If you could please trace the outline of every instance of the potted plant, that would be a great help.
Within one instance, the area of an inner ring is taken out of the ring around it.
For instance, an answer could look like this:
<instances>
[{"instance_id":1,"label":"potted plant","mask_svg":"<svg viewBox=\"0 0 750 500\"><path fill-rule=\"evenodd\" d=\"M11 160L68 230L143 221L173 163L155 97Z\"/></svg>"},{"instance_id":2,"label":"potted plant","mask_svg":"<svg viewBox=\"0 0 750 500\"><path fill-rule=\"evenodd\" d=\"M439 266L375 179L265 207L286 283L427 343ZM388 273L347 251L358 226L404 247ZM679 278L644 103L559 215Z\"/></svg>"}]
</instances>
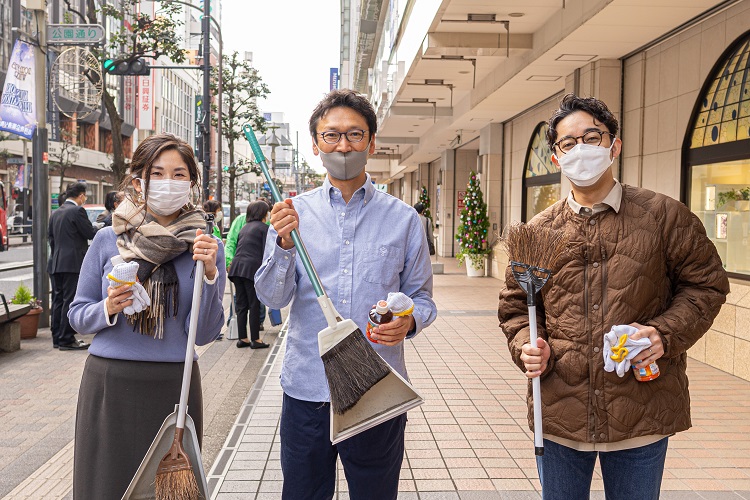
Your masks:
<instances>
[{"instance_id":1,"label":"potted plant","mask_svg":"<svg viewBox=\"0 0 750 500\"><path fill-rule=\"evenodd\" d=\"M21 283L16 290L11 302L13 304L30 304L32 308L28 313L17 320L20 324L21 335L21 339L31 339L36 337L38 328L39 316L42 312L41 301L34 297L28 287Z\"/></svg>"},{"instance_id":2,"label":"potted plant","mask_svg":"<svg viewBox=\"0 0 750 500\"><path fill-rule=\"evenodd\" d=\"M722 207L729 202L733 202L734 208L739 211L745 211L750 210L750 186L738 189L730 189L730 190L718 193L717 198L717 206Z\"/></svg>"},{"instance_id":3,"label":"potted plant","mask_svg":"<svg viewBox=\"0 0 750 500\"><path fill-rule=\"evenodd\" d=\"M472 171L465 196L463 200L464 206L460 213L460 224L457 230L456 237L459 244L459 251L456 256L459 264L467 263L467 275L471 277L484 276L486 259L491 250L488 240L489 221L487 217L487 207L483 199L483 195L478 182L476 173Z\"/></svg>"}]
</instances>

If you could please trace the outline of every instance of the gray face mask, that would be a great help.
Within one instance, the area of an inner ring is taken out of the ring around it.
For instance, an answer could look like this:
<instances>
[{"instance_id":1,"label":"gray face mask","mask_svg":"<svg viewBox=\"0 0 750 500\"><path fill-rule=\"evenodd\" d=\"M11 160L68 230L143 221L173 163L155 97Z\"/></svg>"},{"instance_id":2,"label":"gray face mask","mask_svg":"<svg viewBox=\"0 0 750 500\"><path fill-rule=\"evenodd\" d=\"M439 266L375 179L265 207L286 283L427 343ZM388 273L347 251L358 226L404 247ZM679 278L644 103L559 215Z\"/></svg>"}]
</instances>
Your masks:
<instances>
[{"instance_id":1,"label":"gray face mask","mask_svg":"<svg viewBox=\"0 0 750 500\"><path fill-rule=\"evenodd\" d=\"M338 152L324 153L321 149L319 152L323 165L326 169L331 177L340 180L349 180L357 177L363 171L366 166L369 148L369 143L367 148L361 152L351 151L346 153Z\"/></svg>"}]
</instances>

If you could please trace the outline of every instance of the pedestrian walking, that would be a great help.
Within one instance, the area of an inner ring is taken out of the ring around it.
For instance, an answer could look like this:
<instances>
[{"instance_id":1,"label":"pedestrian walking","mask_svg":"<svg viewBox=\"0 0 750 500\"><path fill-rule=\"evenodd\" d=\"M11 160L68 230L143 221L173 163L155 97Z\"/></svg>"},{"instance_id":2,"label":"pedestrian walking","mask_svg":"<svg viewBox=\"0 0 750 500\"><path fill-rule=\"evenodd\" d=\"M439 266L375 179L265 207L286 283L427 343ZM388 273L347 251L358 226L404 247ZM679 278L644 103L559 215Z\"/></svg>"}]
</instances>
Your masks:
<instances>
[{"instance_id":1,"label":"pedestrian walking","mask_svg":"<svg viewBox=\"0 0 750 500\"><path fill-rule=\"evenodd\" d=\"M603 101L567 94L549 120L548 142L553 153L552 160L572 183L570 194L533 218L529 223L565 233L569 250L559 257L550 282L536 298L539 312L537 345L531 345L526 292L517 284L509 265L499 304L499 319L514 361L530 378L541 377L544 454L536 459L544 499L588 499L595 463L599 456L606 499L658 499L669 437L691 427L686 352L709 329L729 291L727 276L715 248L699 219L683 204L663 194L623 184L613 177L612 162L623 150L616 119ZM529 423L533 414L529 397ZM625 370L631 362L635 370Z\"/></svg>"},{"instance_id":2,"label":"pedestrian walking","mask_svg":"<svg viewBox=\"0 0 750 500\"><path fill-rule=\"evenodd\" d=\"M69 314L71 323L81 333L94 336L81 381L76 418L74 464L73 497L80 499L113 499L122 497L163 422L179 400L190 315L199 311L191 309L195 261L204 261L205 275L195 344L204 345L215 339L221 330L224 316L222 302L226 276L223 266L216 267L224 258L221 242L211 235L203 234L206 224L203 211L190 203L191 190L199 184L199 172L192 149L187 143L169 134L157 134L142 140L135 152L123 188L128 195L114 213L112 227L103 229L94 240L84 262L78 290ZM196 355L190 384L189 413L194 421L198 440L202 440L203 424L201 378ZM121 283L120 266L137 267L137 281Z\"/></svg>"},{"instance_id":3,"label":"pedestrian walking","mask_svg":"<svg viewBox=\"0 0 750 500\"><path fill-rule=\"evenodd\" d=\"M87 199L85 183L76 182L68 185L65 193L66 197L65 201L50 217L48 228L48 239L50 247L50 256L47 269L52 285L51 328L53 347L64 351L71 350L86 350L90 345L75 338L76 329L68 321L68 312L75 295L81 269L88 247L88 240L93 239L98 230L90 222L83 207Z\"/></svg>"},{"instance_id":4,"label":"pedestrian walking","mask_svg":"<svg viewBox=\"0 0 750 500\"><path fill-rule=\"evenodd\" d=\"M249 347L253 349L268 348L268 344L260 341L260 327L259 314L260 302L256 294L254 280L255 274L262 262L267 233L269 227L266 223L268 212L268 206L264 201L258 200L249 204L246 211L246 222L239 234L237 248L235 255L227 275L236 287L236 312L238 316L238 348ZM250 328L250 341L247 334L248 319Z\"/></svg>"},{"instance_id":5,"label":"pedestrian walking","mask_svg":"<svg viewBox=\"0 0 750 500\"><path fill-rule=\"evenodd\" d=\"M430 255L435 255L434 239L432 221L424 215L425 206L421 202L417 202L414 206L414 208L417 212L422 223L427 240Z\"/></svg>"},{"instance_id":6,"label":"pedestrian walking","mask_svg":"<svg viewBox=\"0 0 750 500\"><path fill-rule=\"evenodd\" d=\"M353 319L361 331L365 332L370 308L390 292L403 292L414 301L414 312L372 329L373 348L404 378L408 378L404 356L404 340L412 338L436 318L436 307L432 299L432 273L427 245L419 217L409 205L376 189L365 169L368 157L375 149L377 118L372 106L363 95L345 89L332 91L315 108L309 122L314 155L320 156L328 174L322 186L273 206L263 263L255 277L256 291L263 302L274 308L290 307L286 349L280 383L284 391L280 424L281 462L284 478L282 498L286 500L303 498L330 499L334 495L337 455L341 458L351 499L396 500L404 449L405 413L334 445L330 441L330 395L315 333L328 326L291 236L292 230L298 229L305 239L306 247L322 282L342 317Z\"/></svg>"}]
</instances>

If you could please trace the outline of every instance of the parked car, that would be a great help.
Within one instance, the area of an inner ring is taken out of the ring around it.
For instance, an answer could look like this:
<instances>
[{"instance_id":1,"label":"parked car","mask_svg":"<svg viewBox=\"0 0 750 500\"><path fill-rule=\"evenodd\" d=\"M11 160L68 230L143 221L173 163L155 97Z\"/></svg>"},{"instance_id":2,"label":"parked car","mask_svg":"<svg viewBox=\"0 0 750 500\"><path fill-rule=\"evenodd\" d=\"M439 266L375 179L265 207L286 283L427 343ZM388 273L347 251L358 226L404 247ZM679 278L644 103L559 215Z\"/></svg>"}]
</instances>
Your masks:
<instances>
[{"instance_id":1,"label":"parked car","mask_svg":"<svg viewBox=\"0 0 750 500\"><path fill-rule=\"evenodd\" d=\"M87 204L83 206L86 211L87 216L90 221L92 225L96 225L96 219L101 213L105 211L104 205L94 204Z\"/></svg>"}]
</instances>

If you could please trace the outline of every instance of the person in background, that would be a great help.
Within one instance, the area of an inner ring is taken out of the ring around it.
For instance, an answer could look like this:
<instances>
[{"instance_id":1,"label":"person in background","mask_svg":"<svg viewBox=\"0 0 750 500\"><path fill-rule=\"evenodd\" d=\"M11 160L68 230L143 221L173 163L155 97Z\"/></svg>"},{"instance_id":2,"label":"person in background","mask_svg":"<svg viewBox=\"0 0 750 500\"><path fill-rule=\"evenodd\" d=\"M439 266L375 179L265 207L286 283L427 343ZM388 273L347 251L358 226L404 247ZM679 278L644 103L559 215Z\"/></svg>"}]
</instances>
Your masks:
<instances>
[{"instance_id":1,"label":"person in background","mask_svg":"<svg viewBox=\"0 0 750 500\"><path fill-rule=\"evenodd\" d=\"M123 191L110 191L105 196L104 207L105 205L105 210L97 216L96 221L98 223L103 223L103 227L107 227L112 225L112 215L124 198L125 194Z\"/></svg>"},{"instance_id":2,"label":"person in background","mask_svg":"<svg viewBox=\"0 0 750 500\"><path fill-rule=\"evenodd\" d=\"M222 239L223 216L223 212L221 203L214 199L209 199L211 200L206 200L203 204L203 209L205 213L214 215L214 222L213 233L218 239Z\"/></svg>"},{"instance_id":3,"label":"person in background","mask_svg":"<svg viewBox=\"0 0 750 500\"><path fill-rule=\"evenodd\" d=\"M291 236L291 231L298 228L325 289L343 318L351 318L364 333L372 305L387 298L390 292L403 292L414 301L414 312L373 329L371 346L404 378L408 378L405 361L404 340L412 338L436 319L437 311L432 296L433 277L426 239L417 213L401 200L375 189L366 167L368 156L375 151L377 115L365 96L348 89L333 90L317 105L309 121L313 152L320 157L328 174L322 186L273 206L263 262L255 277L256 290L261 300L270 307L280 309L290 304L287 340L280 383L284 391L280 425L281 447L281 465L284 477L282 498L286 500L305 498L331 499L335 490L337 456L341 459L348 484L349 496L354 499L393 500L397 498L400 472L404 454L405 413L334 445L330 441L330 397L316 333L328 326Z\"/></svg>"},{"instance_id":4,"label":"person in background","mask_svg":"<svg viewBox=\"0 0 750 500\"><path fill-rule=\"evenodd\" d=\"M432 221L423 214L425 207L421 202L417 202L414 206L414 208L418 213L424 229L428 244L430 256L435 254L433 230Z\"/></svg>"},{"instance_id":5,"label":"person in background","mask_svg":"<svg viewBox=\"0 0 750 500\"><path fill-rule=\"evenodd\" d=\"M69 314L72 326L82 334L94 336L82 376L76 414L73 483L73 497L79 499L118 499L122 497L162 424L179 400L191 313L198 314L196 345L206 345L218 336L225 320L222 302L226 277L223 264L223 251L221 241L205 232L204 211L190 203L191 188L199 184L199 173L192 147L171 134L156 134L142 141L134 153L123 188L128 194L113 216L113 225L98 232L85 259L77 293ZM198 442L202 443L203 413L200 369L195 355L189 394L189 413L194 421ZM113 270L112 257L119 257L129 264L138 263L137 284L112 287L108 276ZM200 260L206 267L200 306L192 309L195 263ZM150 297L150 305L140 312L127 315L123 312L145 293Z\"/></svg>"},{"instance_id":6,"label":"person in background","mask_svg":"<svg viewBox=\"0 0 750 500\"><path fill-rule=\"evenodd\" d=\"M246 213L238 215L232 222L227 236L225 245L226 261L226 269L229 271L237 246L239 233L246 223ZM264 331L263 323L264 323L266 316L266 306L261 302L259 306L259 321L260 323L259 330ZM268 204L268 211L270 211L272 205L267 199L263 198L258 199L265 202Z\"/></svg>"},{"instance_id":7,"label":"person in background","mask_svg":"<svg viewBox=\"0 0 750 500\"><path fill-rule=\"evenodd\" d=\"M83 207L86 201L86 191L87 187L85 183L76 182L68 185L65 193L66 197L65 202L50 215L48 230L48 239L50 247L50 256L47 269L52 285L51 328L53 347L62 350L83 350L88 348L89 344L75 338L76 329L68 321L68 312L75 295L81 270L88 247L88 240L93 239L97 232L96 228L92 226Z\"/></svg>"},{"instance_id":8,"label":"person in background","mask_svg":"<svg viewBox=\"0 0 750 500\"><path fill-rule=\"evenodd\" d=\"M246 222L239 234L236 252L228 273L229 279L234 283L236 291L236 309L238 317L238 348L249 347L256 349L269 347L269 345L260 341L260 333L259 311L260 303L255 290L254 277L262 261L268 228L266 221L268 213L268 206L264 201L258 200L249 204L246 211ZM247 335L248 317L250 326L250 342Z\"/></svg>"},{"instance_id":9,"label":"person in background","mask_svg":"<svg viewBox=\"0 0 750 500\"><path fill-rule=\"evenodd\" d=\"M534 217L529 223L564 232L569 239L568 250L560 257L550 283L540 294L537 345L530 344L527 296L508 266L497 312L513 360L528 378L541 377L544 454L536 457L544 500L588 498L596 461L598 455L606 499L658 500L670 436L691 427L686 351L704 335L719 312L729 290L728 278L716 249L698 218L682 203L663 194L622 184L613 177L612 163L622 150L617 120L603 101L567 94L549 120L547 138L553 161L572 184L569 195ZM647 345L631 361L638 370L658 364L658 378L642 382L629 370L622 375L606 370L604 337L613 327L630 332L629 339ZM529 395L529 421L533 423L533 403Z\"/></svg>"}]
</instances>

